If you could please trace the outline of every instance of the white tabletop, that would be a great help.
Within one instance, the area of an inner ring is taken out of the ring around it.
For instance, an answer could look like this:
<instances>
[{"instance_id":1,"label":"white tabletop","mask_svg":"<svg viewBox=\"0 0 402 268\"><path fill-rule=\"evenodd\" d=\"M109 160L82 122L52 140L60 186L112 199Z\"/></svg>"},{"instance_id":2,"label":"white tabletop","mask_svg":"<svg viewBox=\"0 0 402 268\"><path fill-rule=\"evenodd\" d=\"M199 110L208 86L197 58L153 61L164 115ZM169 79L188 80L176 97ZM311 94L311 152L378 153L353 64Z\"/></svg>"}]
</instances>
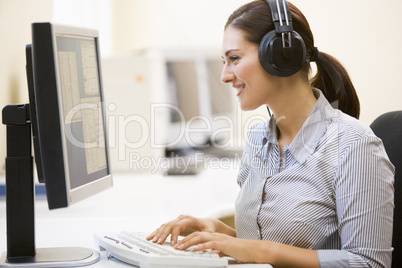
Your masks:
<instances>
[{"instance_id":1,"label":"white tabletop","mask_svg":"<svg viewBox=\"0 0 402 268\"><path fill-rule=\"evenodd\" d=\"M173 219L181 214L187 214L199 217L211 216L218 217L233 212L234 203L239 189L236 182L236 167L228 169L206 169L196 176L165 176L153 174L137 173L114 174L114 187L95 196L74 205L68 208L48 211L46 199L38 197L35 204L36 222L36 248L75 246L98 249L93 237L94 232L127 230L134 231L151 232L165 222ZM6 248L5 225L5 203L4 198L0 202L0 252L4 252ZM130 267L130 266L114 259L109 260L102 254L101 260L89 267ZM246 267L273 267L269 265L237 264L233 266Z\"/></svg>"}]
</instances>

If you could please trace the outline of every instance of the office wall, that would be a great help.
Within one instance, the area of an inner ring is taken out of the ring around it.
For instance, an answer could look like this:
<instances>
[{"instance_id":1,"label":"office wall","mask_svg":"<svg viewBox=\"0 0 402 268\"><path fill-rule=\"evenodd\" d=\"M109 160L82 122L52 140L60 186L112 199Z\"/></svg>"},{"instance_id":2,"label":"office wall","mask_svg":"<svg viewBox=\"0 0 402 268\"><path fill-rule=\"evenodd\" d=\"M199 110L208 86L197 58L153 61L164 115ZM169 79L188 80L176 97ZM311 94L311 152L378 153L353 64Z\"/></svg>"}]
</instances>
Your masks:
<instances>
[{"instance_id":1,"label":"office wall","mask_svg":"<svg viewBox=\"0 0 402 268\"><path fill-rule=\"evenodd\" d=\"M50 20L52 15L52 0L20 0L16 1L10 0L0 0L0 106L1 110L7 104L25 103L28 102L27 90L25 74L25 45L30 43L30 23L33 21ZM0 173L4 171L5 145L6 137L5 133L6 127L1 124L0 129Z\"/></svg>"},{"instance_id":2,"label":"office wall","mask_svg":"<svg viewBox=\"0 0 402 268\"><path fill-rule=\"evenodd\" d=\"M119 0L116 1L110 0L52 0L53 4L52 17L52 22L60 24L65 24L74 26L90 28L99 30L101 56L107 56L113 53L111 45L112 41L111 33L112 31L111 11L113 2L119 2Z\"/></svg>"},{"instance_id":3,"label":"office wall","mask_svg":"<svg viewBox=\"0 0 402 268\"><path fill-rule=\"evenodd\" d=\"M114 49L117 53L152 47L185 48L189 47L194 48L203 48L207 47L219 49L222 39L223 28L227 18L233 10L245 2L244 0L152 0L145 1L138 0L123 0L113 2L113 30Z\"/></svg>"},{"instance_id":4,"label":"office wall","mask_svg":"<svg viewBox=\"0 0 402 268\"><path fill-rule=\"evenodd\" d=\"M153 47L184 48L208 48L220 50L223 26L228 16L235 8L249 1L242 0L66 0L0 0L0 106L10 103L27 102L25 75L24 45L30 41L30 22L37 20L53 20L58 22L99 28L101 35L101 49L104 56L129 54L140 49ZM308 19L315 36L316 44L320 50L331 54L339 59L345 66L355 84L361 103L361 120L369 124L379 115L388 111L402 109L402 56L402 38L399 27L402 23L402 17L399 13L402 8L402 0L384 0L380 1L368 0L292 0L302 10ZM5 128L2 124L0 128L0 159L5 159ZM256 111L244 113L245 117L266 113L263 108ZM4 161L0 160L0 172L4 169Z\"/></svg>"}]
</instances>

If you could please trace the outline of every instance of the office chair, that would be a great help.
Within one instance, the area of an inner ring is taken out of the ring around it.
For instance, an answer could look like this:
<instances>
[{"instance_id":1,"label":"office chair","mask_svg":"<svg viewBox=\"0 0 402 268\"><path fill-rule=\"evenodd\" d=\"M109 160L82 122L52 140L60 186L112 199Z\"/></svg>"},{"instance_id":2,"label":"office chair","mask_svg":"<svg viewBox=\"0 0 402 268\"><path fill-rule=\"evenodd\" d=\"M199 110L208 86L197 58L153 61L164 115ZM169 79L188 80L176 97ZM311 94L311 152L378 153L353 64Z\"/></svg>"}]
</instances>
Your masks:
<instances>
[{"instance_id":1,"label":"office chair","mask_svg":"<svg viewBox=\"0 0 402 268\"><path fill-rule=\"evenodd\" d=\"M395 193L394 200L395 206L394 210L393 233L392 244L394 248L393 254L392 266L393 268L402 267L402 230L400 226L402 225L402 111L396 111L392 112L389 112L382 115L375 119L370 126L374 133L383 141L385 149L388 155L390 160L395 166Z\"/></svg>"}]
</instances>

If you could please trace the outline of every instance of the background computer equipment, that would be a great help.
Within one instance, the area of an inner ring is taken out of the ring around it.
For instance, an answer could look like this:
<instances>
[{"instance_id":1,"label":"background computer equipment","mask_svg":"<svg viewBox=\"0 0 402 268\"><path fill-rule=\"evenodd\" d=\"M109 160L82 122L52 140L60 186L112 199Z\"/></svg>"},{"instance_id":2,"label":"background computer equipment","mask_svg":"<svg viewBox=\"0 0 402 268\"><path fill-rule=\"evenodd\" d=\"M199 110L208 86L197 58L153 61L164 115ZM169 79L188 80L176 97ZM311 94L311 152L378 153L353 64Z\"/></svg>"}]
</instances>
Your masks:
<instances>
[{"instance_id":1,"label":"background computer equipment","mask_svg":"<svg viewBox=\"0 0 402 268\"><path fill-rule=\"evenodd\" d=\"M32 23L32 45L28 45L26 50L28 82L30 105L12 106L3 109L3 122L5 115L23 115L26 111L26 126L32 125L35 157L39 180L45 183L49 209L66 207L113 186L108 154L106 123L103 108L103 98L101 76L98 31L47 23ZM25 263L30 267L53 267L61 264L66 267L70 266L85 265L95 262L99 259L99 253L90 249L80 248L35 249L33 171L32 156L25 157L24 161L31 158L31 168L21 170L18 165L7 165L17 159L19 155L13 155L6 161L7 210L7 253L2 259L2 265L11 266ZM8 136L12 140L10 147L14 145L24 147L30 152L30 141L24 144L20 144ZM11 119L5 119L10 125L10 129L19 127L19 122L14 125ZM67 233L69 230L59 230Z\"/></svg>"},{"instance_id":2,"label":"background computer equipment","mask_svg":"<svg viewBox=\"0 0 402 268\"><path fill-rule=\"evenodd\" d=\"M110 134L110 154L114 171L130 171L165 172L163 168L158 167L158 163L162 162L173 154L188 153L191 149L200 150L209 149L215 147L222 151L239 146L236 140L238 132L237 120L239 111L235 95L230 85L222 83L220 79L223 66L219 50L207 49L158 49L154 48L136 52L132 54L109 57L102 59L108 123Z\"/></svg>"}]
</instances>

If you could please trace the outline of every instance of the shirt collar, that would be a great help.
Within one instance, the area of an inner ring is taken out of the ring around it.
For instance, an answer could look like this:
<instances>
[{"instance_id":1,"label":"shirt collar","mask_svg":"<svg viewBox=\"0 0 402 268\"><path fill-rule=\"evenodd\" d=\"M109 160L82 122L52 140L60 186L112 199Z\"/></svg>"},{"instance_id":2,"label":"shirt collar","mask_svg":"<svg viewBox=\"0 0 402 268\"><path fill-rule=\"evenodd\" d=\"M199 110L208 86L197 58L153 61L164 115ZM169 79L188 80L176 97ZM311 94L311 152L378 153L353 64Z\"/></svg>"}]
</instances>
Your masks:
<instances>
[{"instance_id":1,"label":"shirt collar","mask_svg":"<svg viewBox=\"0 0 402 268\"><path fill-rule=\"evenodd\" d=\"M326 131L328 126L337 115L339 110L333 108L324 95L319 89L313 88L313 92L317 99L317 101L312 111L295 138L290 145L286 146L294 157L299 163L304 163L309 156L313 154L319 143ZM277 127L275 122L275 118L272 117L268 123L268 132L266 137L269 143L278 144L277 137Z\"/></svg>"}]
</instances>

